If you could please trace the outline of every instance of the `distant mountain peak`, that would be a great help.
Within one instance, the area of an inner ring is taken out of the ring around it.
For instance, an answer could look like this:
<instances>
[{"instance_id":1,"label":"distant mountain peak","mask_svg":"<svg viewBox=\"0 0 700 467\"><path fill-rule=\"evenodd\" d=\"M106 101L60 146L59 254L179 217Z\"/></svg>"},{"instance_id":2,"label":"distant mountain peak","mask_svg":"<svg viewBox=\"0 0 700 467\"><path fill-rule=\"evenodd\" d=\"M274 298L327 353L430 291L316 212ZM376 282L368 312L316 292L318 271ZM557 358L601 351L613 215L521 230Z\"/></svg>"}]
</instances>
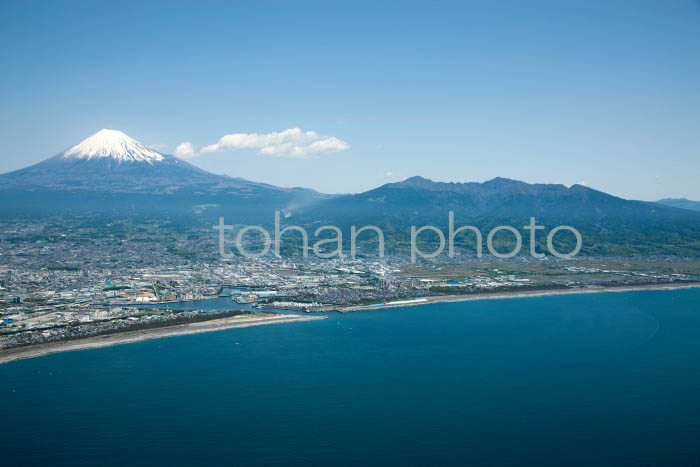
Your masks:
<instances>
[{"instance_id":1,"label":"distant mountain peak","mask_svg":"<svg viewBox=\"0 0 700 467\"><path fill-rule=\"evenodd\" d=\"M657 203L672 207L690 210L696 211L700 211L700 202L690 200L686 198L667 198L657 201Z\"/></svg>"},{"instance_id":2,"label":"distant mountain peak","mask_svg":"<svg viewBox=\"0 0 700 467\"><path fill-rule=\"evenodd\" d=\"M61 156L62 159L95 159L110 158L119 162L145 162L151 164L162 161L165 157L161 154L147 147L118 130L103 129L64 152Z\"/></svg>"},{"instance_id":3,"label":"distant mountain peak","mask_svg":"<svg viewBox=\"0 0 700 467\"><path fill-rule=\"evenodd\" d=\"M421 182L425 181L432 182L432 180L426 178L421 176L416 175L405 179L404 182Z\"/></svg>"},{"instance_id":4,"label":"distant mountain peak","mask_svg":"<svg viewBox=\"0 0 700 467\"><path fill-rule=\"evenodd\" d=\"M526 183L521 181L503 177L498 176L500 177L495 177L483 183L488 184L486 183L495 184L519 184Z\"/></svg>"},{"instance_id":5,"label":"distant mountain peak","mask_svg":"<svg viewBox=\"0 0 700 467\"><path fill-rule=\"evenodd\" d=\"M389 184L392 186L401 187L427 188L437 183L435 181L419 176L412 176L402 181Z\"/></svg>"}]
</instances>

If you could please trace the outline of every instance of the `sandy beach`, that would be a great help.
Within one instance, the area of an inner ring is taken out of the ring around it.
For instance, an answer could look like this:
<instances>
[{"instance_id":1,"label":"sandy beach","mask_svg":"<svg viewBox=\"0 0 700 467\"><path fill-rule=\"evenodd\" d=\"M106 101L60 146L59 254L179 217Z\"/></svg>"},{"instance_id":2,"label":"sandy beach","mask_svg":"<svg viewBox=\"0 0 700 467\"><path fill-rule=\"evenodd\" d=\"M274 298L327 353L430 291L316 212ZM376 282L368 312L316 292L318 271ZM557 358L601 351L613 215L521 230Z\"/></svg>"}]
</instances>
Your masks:
<instances>
[{"instance_id":1,"label":"sandy beach","mask_svg":"<svg viewBox=\"0 0 700 467\"><path fill-rule=\"evenodd\" d=\"M590 288L547 290L517 291L486 293L480 293L468 295L448 295L423 297L415 299L406 299L398 301L372 305L358 305L339 308L339 312L347 312L413 306L420 306L437 303L496 299L519 298L581 294L627 292L651 290L672 290L696 288L700 288L700 283L692 283L688 284L664 284L629 286L595 287Z\"/></svg>"},{"instance_id":2,"label":"sandy beach","mask_svg":"<svg viewBox=\"0 0 700 467\"><path fill-rule=\"evenodd\" d=\"M144 330L131 331L73 340L52 342L5 350L0 350L0 364L22 359L36 357L55 353L104 347L167 337L262 325L307 321L325 319L325 316L313 315L289 315L266 314L262 315L244 315ZM404 299L386 303L371 305L360 305L344 307L336 309L343 313L356 311L427 305L437 303L455 302L564 295L631 292L657 290L672 290L700 288L700 282L689 284L665 284L630 286L600 287L574 289L515 291L476 294L470 295L449 295Z\"/></svg>"},{"instance_id":3,"label":"sandy beach","mask_svg":"<svg viewBox=\"0 0 700 467\"><path fill-rule=\"evenodd\" d=\"M211 320L208 321L135 331L131 331L66 341L60 341L4 350L0 351L0 364L22 359L37 357L54 353L97 348L142 341L146 340L230 329L263 325L307 321L325 319L325 316L309 316L266 314L264 315L243 315Z\"/></svg>"}]
</instances>

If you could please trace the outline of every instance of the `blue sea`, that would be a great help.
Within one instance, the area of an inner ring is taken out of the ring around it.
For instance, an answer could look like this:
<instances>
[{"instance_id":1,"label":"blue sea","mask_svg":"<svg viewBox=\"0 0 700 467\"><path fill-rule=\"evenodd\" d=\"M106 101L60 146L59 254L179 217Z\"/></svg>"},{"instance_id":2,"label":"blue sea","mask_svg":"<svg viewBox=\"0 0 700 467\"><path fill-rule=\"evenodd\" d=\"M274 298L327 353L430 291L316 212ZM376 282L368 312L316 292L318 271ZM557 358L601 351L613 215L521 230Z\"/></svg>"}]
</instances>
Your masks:
<instances>
[{"instance_id":1,"label":"blue sea","mask_svg":"<svg viewBox=\"0 0 700 467\"><path fill-rule=\"evenodd\" d=\"M327 320L255 327L148 341L99 349L58 354L0 365L0 464L4 466L280 466L700 466L700 289L475 301L329 315ZM224 306L222 299L211 302L211 307Z\"/></svg>"}]
</instances>

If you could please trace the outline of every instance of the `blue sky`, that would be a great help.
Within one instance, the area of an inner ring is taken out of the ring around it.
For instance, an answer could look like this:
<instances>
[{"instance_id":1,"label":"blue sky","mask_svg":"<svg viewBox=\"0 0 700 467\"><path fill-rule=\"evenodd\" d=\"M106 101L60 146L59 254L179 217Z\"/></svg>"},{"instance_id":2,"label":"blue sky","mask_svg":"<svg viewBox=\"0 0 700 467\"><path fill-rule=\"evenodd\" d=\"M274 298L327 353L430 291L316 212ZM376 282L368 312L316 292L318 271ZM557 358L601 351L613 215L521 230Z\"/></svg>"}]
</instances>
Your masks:
<instances>
[{"instance_id":1,"label":"blue sky","mask_svg":"<svg viewBox=\"0 0 700 467\"><path fill-rule=\"evenodd\" d=\"M102 128L119 129L143 143L172 154L181 143L189 142L198 154L188 160L208 170L284 186L304 186L327 192L356 192L417 174L440 181L481 181L500 176L535 182L574 184L579 182L620 196L648 200L671 197L700 198L700 3L692 1L558 1L366 2L30 2L0 1L0 173L24 167L66 149ZM245 148L219 147L220 152L200 152L227 134L268 134L295 128L315 132L317 142L333 137L350 147L333 145L325 152L261 154L262 143Z\"/></svg>"}]
</instances>

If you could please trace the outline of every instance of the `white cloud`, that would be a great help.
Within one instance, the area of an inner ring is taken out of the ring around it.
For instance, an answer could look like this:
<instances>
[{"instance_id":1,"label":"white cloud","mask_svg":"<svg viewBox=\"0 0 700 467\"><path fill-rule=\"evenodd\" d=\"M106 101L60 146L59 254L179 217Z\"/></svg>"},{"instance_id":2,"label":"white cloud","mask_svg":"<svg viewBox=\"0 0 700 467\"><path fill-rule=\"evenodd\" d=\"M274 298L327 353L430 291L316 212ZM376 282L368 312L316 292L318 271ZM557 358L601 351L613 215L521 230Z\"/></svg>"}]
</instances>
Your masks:
<instances>
[{"instance_id":1,"label":"white cloud","mask_svg":"<svg viewBox=\"0 0 700 467\"><path fill-rule=\"evenodd\" d=\"M251 133L239 133L225 135L216 143L204 147L200 152L204 153L239 150L244 149L258 149L258 154L263 155L304 159L314 158L326 154L347 150L351 147L347 142L335 137L322 136L313 131L304 131L299 128L292 128L279 132L274 132L265 134Z\"/></svg>"},{"instance_id":2,"label":"white cloud","mask_svg":"<svg viewBox=\"0 0 700 467\"><path fill-rule=\"evenodd\" d=\"M196 150L191 142L184 142L177 146L174 155L177 157L185 159L194 157L198 155Z\"/></svg>"},{"instance_id":3,"label":"white cloud","mask_svg":"<svg viewBox=\"0 0 700 467\"><path fill-rule=\"evenodd\" d=\"M334 137L327 137L313 142L308 148L308 151L313 154L320 154L333 152L337 152L349 149L350 145L346 142L338 138Z\"/></svg>"},{"instance_id":4,"label":"white cloud","mask_svg":"<svg viewBox=\"0 0 700 467\"><path fill-rule=\"evenodd\" d=\"M385 173L385 177L390 178L394 175L393 174L391 171L389 171Z\"/></svg>"}]
</instances>

